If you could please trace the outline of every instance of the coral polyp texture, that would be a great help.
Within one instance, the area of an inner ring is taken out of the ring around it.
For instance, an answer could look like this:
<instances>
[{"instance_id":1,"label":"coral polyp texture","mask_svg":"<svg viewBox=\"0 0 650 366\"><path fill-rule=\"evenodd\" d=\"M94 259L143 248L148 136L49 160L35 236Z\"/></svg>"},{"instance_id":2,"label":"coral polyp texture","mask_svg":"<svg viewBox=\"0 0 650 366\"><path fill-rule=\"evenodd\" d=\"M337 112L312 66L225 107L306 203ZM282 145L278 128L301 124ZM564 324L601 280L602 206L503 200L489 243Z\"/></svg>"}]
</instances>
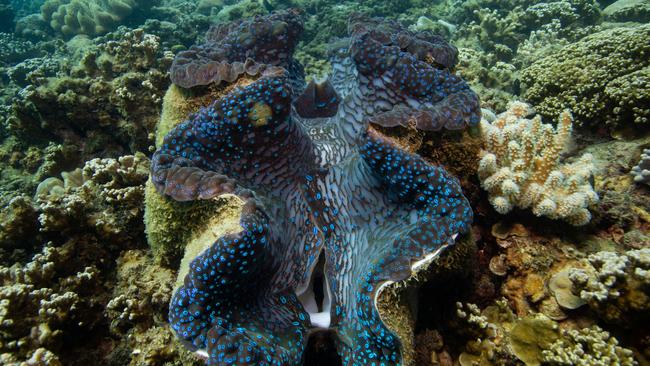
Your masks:
<instances>
[{"instance_id":1,"label":"coral polyp texture","mask_svg":"<svg viewBox=\"0 0 650 366\"><path fill-rule=\"evenodd\" d=\"M156 3L156 0L101 0L97 1L81 0L48 0L41 6L41 13L44 20L49 23L53 30L60 32L67 37L71 37L80 34L88 35L90 36L103 34L113 30L119 25L136 10L142 10Z\"/></svg>"},{"instance_id":2,"label":"coral polyp texture","mask_svg":"<svg viewBox=\"0 0 650 366\"><path fill-rule=\"evenodd\" d=\"M416 126L428 129L459 128L479 122L478 99L462 80L449 72L453 65L455 48L436 38L435 45L424 35L408 32L396 23L385 23L357 16L350 21L350 41L330 86L306 88L310 96L296 96L292 87L295 81L290 70L268 65L255 82L236 89L202 109L169 132L152 159L151 178L158 192L179 201L206 199L233 193L243 199L239 231L222 236L192 261L182 286L176 291L170 304L169 320L175 332L187 347L206 356L208 365L233 364L279 365L300 363L309 333L330 328L336 335L336 347L345 365L372 364L401 365L401 341L383 322L377 309L377 296L385 284L410 278L413 269L436 256L460 234L467 231L473 214L457 180L441 168L427 164L421 157L407 152L372 127L372 123L379 120L388 125L387 111L397 116L397 108L416 120ZM334 96L341 91L339 107L320 111L314 106L305 106L301 117L292 106L293 102L316 103L323 95ZM278 15L255 20L264 23ZM314 294L318 287L322 288L322 298Z\"/></svg>"},{"instance_id":3,"label":"coral polyp texture","mask_svg":"<svg viewBox=\"0 0 650 366\"><path fill-rule=\"evenodd\" d=\"M209 29L205 37L207 43L200 45L194 45L188 50L180 52L176 57L171 69L171 78L174 84L185 88L222 82L232 82L243 74L256 75L268 65L281 66L292 69L298 67L291 57L298 42L298 37L303 28L301 16L297 10L289 10L271 14L265 17L259 16L249 20L243 20L231 23L224 23L213 26ZM301 69L295 71L301 73Z\"/></svg>"},{"instance_id":4,"label":"coral polyp texture","mask_svg":"<svg viewBox=\"0 0 650 366\"><path fill-rule=\"evenodd\" d=\"M525 87L522 96L536 106L537 112L548 118L553 118L567 108L571 110L579 124L595 127L624 128L647 128L650 115L648 85L650 85L650 64L646 55L650 52L650 25L645 24L627 28L613 28L589 35L576 42L571 43L552 53L538 60L521 72L521 80Z\"/></svg>"},{"instance_id":5,"label":"coral polyp texture","mask_svg":"<svg viewBox=\"0 0 650 366\"><path fill-rule=\"evenodd\" d=\"M590 221L591 215L588 208L599 200L590 183L590 179L594 169L591 155L585 154L572 164L561 163L561 155L570 139L572 128L572 117L568 111L561 113L555 128L551 125L542 123L540 115L530 119L524 118L532 113L530 106L516 101L493 122L481 121L481 128L486 146L479 164L478 173L482 186L489 194L489 200L497 212L506 214L516 207L524 209L531 208L534 215L564 220L574 225L584 225Z\"/></svg>"}]
</instances>

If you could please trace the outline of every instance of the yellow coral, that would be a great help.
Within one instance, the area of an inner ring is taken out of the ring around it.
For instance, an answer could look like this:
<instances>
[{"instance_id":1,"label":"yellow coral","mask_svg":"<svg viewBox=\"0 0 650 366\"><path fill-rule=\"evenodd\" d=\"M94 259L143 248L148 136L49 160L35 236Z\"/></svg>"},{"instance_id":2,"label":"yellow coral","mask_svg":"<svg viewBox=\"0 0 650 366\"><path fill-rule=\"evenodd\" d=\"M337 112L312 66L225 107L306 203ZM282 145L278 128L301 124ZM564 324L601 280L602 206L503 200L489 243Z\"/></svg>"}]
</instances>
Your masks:
<instances>
[{"instance_id":1,"label":"yellow coral","mask_svg":"<svg viewBox=\"0 0 650 366\"><path fill-rule=\"evenodd\" d=\"M505 214L515 207L524 208L531 208L535 215L564 220L574 225L583 225L590 221L591 215L587 208L599 200L589 181L594 169L591 154L584 154L577 162L570 164L560 164L560 155L570 141L572 129L572 115L567 111L561 113L556 127L542 123L539 116L529 119L524 118L533 111L529 105L519 102L515 102L492 123L483 120L480 125L485 144L478 170L478 174L483 188L489 193L489 200L498 213Z\"/></svg>"}]
</instances>

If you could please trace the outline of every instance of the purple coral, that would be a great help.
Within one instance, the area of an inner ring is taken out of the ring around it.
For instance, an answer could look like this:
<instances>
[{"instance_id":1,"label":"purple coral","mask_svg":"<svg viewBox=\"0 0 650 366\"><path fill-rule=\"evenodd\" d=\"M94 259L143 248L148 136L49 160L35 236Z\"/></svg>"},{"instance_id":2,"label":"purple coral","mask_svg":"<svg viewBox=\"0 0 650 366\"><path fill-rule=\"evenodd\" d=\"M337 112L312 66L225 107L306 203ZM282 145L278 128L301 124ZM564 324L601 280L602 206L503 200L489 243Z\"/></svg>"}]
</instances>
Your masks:
<instances>
[{"instance_id":1,"label":"purple coral","mask_svg":"<svg viewBox=\"0 0 650 366\"><path fill-rule=\"evenodd\" d=\"M417 156L401 150L369 125L375 117L404 104L411 111L448 109L450 114L438 113L436 123L446 127L473 124L478 117L478 103L469 103L457 111L449 98L461 93L471 102L478 100L461 80L420 61L416 55L384 45L367 32L359 32L362 23L353 23L352 58L357 68L342 80L358 80L354 85L343 85L341 103L331 110L327 102L335 93L325 84L294 100L289 73L281 68L268 68L256 82L230 93L171 130L152 160L152 179L159 192L178 200L206 199L226 192L238 194L247 201L241 216L242 232L218 239L210 248L193 260L183 286L175 293L170 305L170 322L177 335L192 349L206 353L209 365L225 364L298 365L310 331L326 328L336 331L338 350L346 365L379 363L393 366L401 363L400 340L382 323L374 300L383 283L406 279L419 259L436 255L469 227L473 215L456 179ZM315 274L323 272L324 299L314 297ZM431 75L426 85L410 78ZM379 55L395 55L395 59L379 59ZM365 39L367 52L358 49ZM325 101L322 108L309 104ZM295 101L307 104L296 108ZM441 119L453 118L450 124ZM301 107L304 113L293 113Z\"/></svg>"}]
</instances>

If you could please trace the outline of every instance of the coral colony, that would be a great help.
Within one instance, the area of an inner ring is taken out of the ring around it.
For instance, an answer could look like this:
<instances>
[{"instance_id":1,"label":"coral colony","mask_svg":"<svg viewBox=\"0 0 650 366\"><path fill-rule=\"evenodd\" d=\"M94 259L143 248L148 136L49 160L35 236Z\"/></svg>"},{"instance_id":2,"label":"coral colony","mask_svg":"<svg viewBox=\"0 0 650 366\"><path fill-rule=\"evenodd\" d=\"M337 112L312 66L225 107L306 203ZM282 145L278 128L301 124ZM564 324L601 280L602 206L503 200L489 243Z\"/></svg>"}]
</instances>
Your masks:
<instances>
[{"instance_id":1,"label":"coral colony","mask_svg":"<svg viewBox=\"0 0 650 366\"><path fill-rule=\"evenodd\" d=\"M437 255L461 233L467 232L473 214L457 180L444 171L405 151L372 127L411 124L423 130L458 129L477 124L480 118L478 98L461 79L450 72L457 60L457 50L439 38L406 30L396 23L355 16L349 21L350 43L341 51L349 56L340 64L334 64L332 82L310 83L299 96L293 91L303 75L290 56L302 26L299 14L291 10L209 30L206 44L180 54L172 69L172 81L185 87L232 80L240 73L259 74L258 80L215 101L172 130L152 159L152 181L159 192L179 201L207 199L227 193L236 194L246 201L241 216L241 232L224 236L193 260L183 285L176 292L170 304L169 320L177 336L190 348L205 356L208 364L299 364L310 332L322 328L336 331L338 351L345 364L401 364L400 340L382 323L376 307L376 297L383 284L408 278L414 266ZM324 271L324 299L314 298L314 271Z\"/></svg>"}]
</instances>

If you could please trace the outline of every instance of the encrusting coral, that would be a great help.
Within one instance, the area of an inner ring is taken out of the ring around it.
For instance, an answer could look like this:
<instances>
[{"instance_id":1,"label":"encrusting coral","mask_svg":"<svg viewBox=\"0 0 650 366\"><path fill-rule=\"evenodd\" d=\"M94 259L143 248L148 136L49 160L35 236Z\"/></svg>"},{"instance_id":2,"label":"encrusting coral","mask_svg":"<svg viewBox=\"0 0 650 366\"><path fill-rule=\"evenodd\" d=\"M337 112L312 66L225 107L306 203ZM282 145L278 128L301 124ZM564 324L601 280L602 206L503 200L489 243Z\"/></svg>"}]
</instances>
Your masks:
<instances>
[{"instance_id":1,"label":"encrusting coral","mask_svg":"<svg viewBox=\"0 0 650 366\"><path fill-rule=\"evenodd\" d=\"M573 164L561 164L560 157L571 137L572 125L571 114L565 111L561 114L556 129L551 125L542 123L540 115L530 119L524 118L532 112L530 106L516 101L493 122L482 120L481 125L485 146L479 166L478 173L482 186L489 194L489 200L497 212L504 214L515 208L531 208L534 215L564 220L574 225L583 225L589 222L591 217L588 207L599 200L589 181L594 168L589 154L584 155Z\"/></svg>"},{"instance_id":2,"label":"encrusting coral","mask_svg":"<svg viewBox=\"0 0 650 366\"><path fill-rule=\"evenodd\" d=\"M430 261L460 233L467 231L472 214L457 182L442 169L425 163L419 156L408 153L371 127L371 122L390 128L388 115L399 116L397 124L409 121L425 130L460 129L479 121L478 97L451 71L457 50L439 38L407 31L398 24L360 16L351 18L347 67L339 64L337 73L351 73L335 80L344 81L340 104L305 108L307 116L291 115L294 89L289 72L269 65L253 83L235 89L170 130L152 159L152 182L158 192L179 201L210 199L228 193L238 195L244 204L241 210L240 231L220 236L191 262L184 281L171 300L169 317L172 328L188 348L206 356L210 365L232 362L243 364L294 364L300 361L310 329L329 328L338 334L336 345L345 365L377 361L396 365L402 362L400 339L383 322L378 312L377 297L385 283L407 279L420 260ZM330 85L313 85L305 91L312 94L301 99L306 103L316 103L323 94L338 94ZM316 279L328 291L324 299L318 301L313 293Z\"/></svg>"}]
</instances>

